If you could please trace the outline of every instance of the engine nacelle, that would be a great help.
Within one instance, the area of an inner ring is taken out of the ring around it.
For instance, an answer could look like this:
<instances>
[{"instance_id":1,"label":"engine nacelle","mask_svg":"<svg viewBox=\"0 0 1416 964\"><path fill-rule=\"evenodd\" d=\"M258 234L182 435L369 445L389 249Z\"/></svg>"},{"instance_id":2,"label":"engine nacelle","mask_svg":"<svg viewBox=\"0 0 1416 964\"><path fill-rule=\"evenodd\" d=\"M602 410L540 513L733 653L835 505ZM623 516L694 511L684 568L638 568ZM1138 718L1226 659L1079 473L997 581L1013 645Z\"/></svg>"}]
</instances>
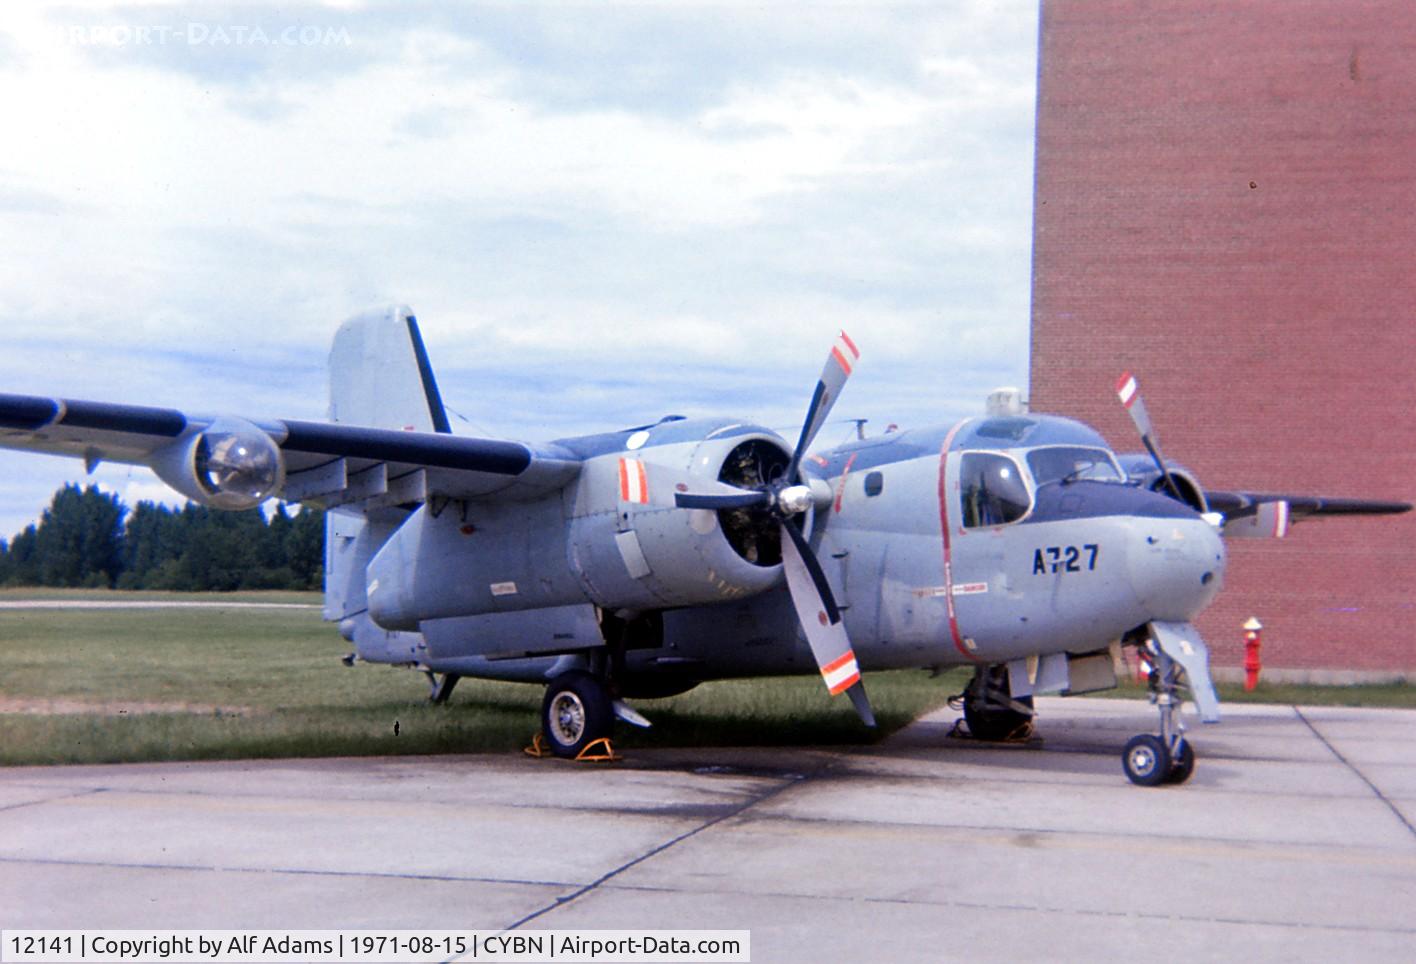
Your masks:
<instances>
[{"instance_id":1,"label":"engine nacelle","mask_svg":"<svg viewBox=\"0 0 1416 964\"><path fill-rule=\"evenodd\" d=\"M557 442L584 458L580 475L562 494L530 502L428 504L418 509L379 550L367 566L369 614L378 625L389 630L416 630L424 621L520 610L594 604L605 611L654 610L732 600L769 589L782 578L778 521L763 508L718 511L681 509L674 504L676 491L700 491L718 482L749 490L774 481L790 462L787 447L778 436L763 428L719 421L669 421L644 430ZM626 471L638 473L632 493L627 486Z\"/></svg>"},{"instance_id":2,"label":"engine nacelle","mask_svg":"<svg viewBox=\"0 0 1416 964\"><path fill-rule=\"evenodd\" d=\"M1140 481L1142 485L1156 492L1173 497L1154 461L1148 453L1136 453L1118 454L1117 459L1129 478ZM1166 460L1166 466L1182 497L1182 501L1198 512L1203 513L1209 510L1204 490L1193 473L1182 465Z\"/></svg>"},{"instance_id":3,"label":"engine nacelle","mask_svg":"<svg viewBox=\"0 0 1416 964\"><path fill-rule=\"evenodd\" d=\"M673 503L676 491L702 491L704 483L722 483L745 489L763 488L785 471L791 457L785 443L770 431L753 426L713 424L712 428L680 443L672 440L685 429L670 423L655 428L642 449L623 451L595 460L606 462L595 474L614 472L614 501L603 499L604 483L598 483L588 499L582 498L571 526L571 561L592 600L605 609L656 609L720 602L755 594L774 586L781 578L781 551L778 521L762 507L730 510L680 509ZM624 460L643 463L647 493L642 501L618 499L620 465Z\"/></svg>"},{"instance_id":4,"label":"engine nacelle","mask_svg":"<svg viewBox=\"0 0 1416 964\"><path fill-rule=\"evenodd\" d=\"M180 439L155 453L151 465L154 471L167 485L198 503L226 510L244 510L253 508L278 492L284 484L285 471L282 453L273 439L257 426L240 418L222 416L200 431Z\"/></svg>"}]
</instances>

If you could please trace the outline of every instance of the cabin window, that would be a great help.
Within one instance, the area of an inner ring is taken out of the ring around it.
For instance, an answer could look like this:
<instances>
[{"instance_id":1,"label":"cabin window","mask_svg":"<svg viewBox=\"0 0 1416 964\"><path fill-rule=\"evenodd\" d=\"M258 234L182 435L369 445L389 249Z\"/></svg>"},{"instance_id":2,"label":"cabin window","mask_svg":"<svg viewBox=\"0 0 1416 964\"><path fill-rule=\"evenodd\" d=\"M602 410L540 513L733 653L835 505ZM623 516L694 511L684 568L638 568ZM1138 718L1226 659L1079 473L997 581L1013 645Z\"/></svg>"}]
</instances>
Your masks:
<instances>
[{"instance_id":1,"label":"cabin window","mask_svg":"<svg viewBox=\"0 0 1416 964\"><path fill-rule=\"evenodd\" d=\"M1026 514L1031 504L1030 494L1019 465L1010 457L994 453L967 453L962 457L960 472L960 486L964 527L984 527L1004 525L1016 521Z\"/></svg>"},{"instance_id":2,"label":"cabin window","mask_svg":"<svg viewBox=\"0 0 1416 964\"><path fill-rule=\"evenodd\" d=\"M864 481L864 489L866 496L871 497L878 496L883 490L883 473L874 470L866 475Z\"/></svg>"}]
</instances>

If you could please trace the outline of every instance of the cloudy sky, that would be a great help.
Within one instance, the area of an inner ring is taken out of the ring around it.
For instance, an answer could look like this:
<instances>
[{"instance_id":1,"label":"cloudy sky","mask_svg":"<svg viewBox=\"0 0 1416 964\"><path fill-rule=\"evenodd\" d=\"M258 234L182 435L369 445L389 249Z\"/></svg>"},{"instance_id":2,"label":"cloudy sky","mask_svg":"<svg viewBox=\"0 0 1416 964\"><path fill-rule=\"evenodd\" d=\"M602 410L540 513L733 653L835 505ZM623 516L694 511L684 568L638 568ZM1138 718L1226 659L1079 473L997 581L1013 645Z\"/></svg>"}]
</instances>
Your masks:
<instances>
[{"instance_id":1,"label":"cloudy sky","mask_svg":"<svg viewBox=\"0 0 1416 964\"><path fill-rule=\"evenodd\" d=\"M988 388L1027 381L1037 3L942 0L930 3L662 3L310 4L5 6L0 23L0 392L96 399L256 416L324 418L328 340L341 319L370 305L401 301L415 308L457 432L536 440L626 426L671 413L746 415L793 434L837 328L849 330L864 357L835 415L915 426L977 411ZM81 464L3 451L0 455L0 538L35 520L59 484L85 478ZM165 491L145 470L102 465L93 478L131 502ZM849 433L843 423L822 433L828 443Z\"/></svg>"}]
</instances>

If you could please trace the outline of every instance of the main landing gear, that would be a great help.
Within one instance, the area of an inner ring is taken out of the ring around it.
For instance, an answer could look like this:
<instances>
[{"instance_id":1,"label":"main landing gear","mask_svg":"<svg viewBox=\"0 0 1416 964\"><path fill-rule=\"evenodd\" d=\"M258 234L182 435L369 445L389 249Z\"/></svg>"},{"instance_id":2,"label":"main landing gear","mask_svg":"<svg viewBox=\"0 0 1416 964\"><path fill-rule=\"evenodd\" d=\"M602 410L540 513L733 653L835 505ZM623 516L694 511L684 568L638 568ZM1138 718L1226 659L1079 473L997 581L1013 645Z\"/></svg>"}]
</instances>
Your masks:
<instances>
[{"instance_id":1,"label":"main landing gear","mask_svg":"<svg viewBox=\"0 0 1416 964\"><path fill-rule=\"evenodd\" d=\"M1123 767L1130 781L1144 787L1184 783L1192 774L1195 764L1195 751L1183 735L1185 728L1180 716L1182 700L1178 694L1182 669L1162 650L1149 641L1145 645L1146 657L1153 667L1149 677L1150 700L1159 710L1161 731L1158 735L1146 734L1137 735L1128 741L1122 754Z\"/></svg>"},{"instance_id":2,"label":"main landing gear","mask_svg":"<svg viewBox=\"0 0 1416 964\"><path fill-rule=\"evenodd\" d=\"M962 695L964 717L970 735L977 740L996 742L1012 742L1025 741L1032 735L1034 710L1032 696L1012 698L1006 665L998 664L979 668Z\"/></svg>"},{"instance_id":3,"label":"main landing gear","mask_svg":"<svg viewBox=\"0 0 1416 964\"><path fill-rule=\"evenodd\" d=\"M579 670L573 670L556 676L547 687L542 707L542 730L547 748L558 757L575 759L593 743L610 736L615 719L614 706L606 686L593 674Z\"/></svg>"}]
</instances>

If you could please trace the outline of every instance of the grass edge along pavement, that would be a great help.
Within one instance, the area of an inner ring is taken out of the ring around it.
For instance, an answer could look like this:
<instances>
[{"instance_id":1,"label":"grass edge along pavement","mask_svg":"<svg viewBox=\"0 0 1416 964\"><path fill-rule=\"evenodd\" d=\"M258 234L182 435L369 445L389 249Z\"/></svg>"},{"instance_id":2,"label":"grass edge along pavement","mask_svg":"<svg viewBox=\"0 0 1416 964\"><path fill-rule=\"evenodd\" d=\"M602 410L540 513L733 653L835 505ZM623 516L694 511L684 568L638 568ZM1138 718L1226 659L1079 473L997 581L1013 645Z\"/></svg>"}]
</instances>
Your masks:
<instances>
[{"instance_id":1,"label":"grass edge along pavement","mask_svg":"<svg viewBox=\"0 0 1416 964\"><path fill-rule=\"evenodd\" d=\"M0 609L0 765L518 751L538 727L541 687L464 679L448 705L430 706L422 674L380 666L343 667L338 660L349 650L330 624L321 621L317 594L136 594L72 591L63 598L138 601L158 598L222 603L299 601L309 608L251 609L223 605L194 609ZM962 690L969 670L958 668L936 679L920 669L870 674L866 682L881 726L874 732L863 728L847 702L827 698L816 676L713 682L674 698L634 702L655 724L650 730L621 726L616 744L625 749L649 746L793 746L869 744L888 735ZM1220 687L1225 700L1330 705L1416 707L1416 686L1273 686L1264 683L1251 695L1238 686ZM1144 688L1128 680L1114 695L1144 700ZM0 601L57 596L6 590Z\"/></svg>"},{"instance_id":2,"label":"grass edge along pavement","mask_svg":"<svg viewBox=\"0 0 1416 964\"><path fill-rule=\"evenodd\" d=\"M0 609L0 765L519 751L538 729L542 687L464 679L448 705L430 706L424 676L406 669L339 663L349 648L315 608L265 609L220 605L195 609ZM931 676L915 670L874 674L869 684L880 728L865 730L847 702L828 698L816 676L715 682L676 697L635 702L655 723L651 730L620 727L616 744L627 749L641 746L862 744L880 739L957 693L967 675ZM264 594L191 595L179 601L229 603L272 601ZM76 592L63 595L82 600L127 598L124 594ZM23 594L9 590L0 599L17 600Z\"/></svg>"}]
</instances>

